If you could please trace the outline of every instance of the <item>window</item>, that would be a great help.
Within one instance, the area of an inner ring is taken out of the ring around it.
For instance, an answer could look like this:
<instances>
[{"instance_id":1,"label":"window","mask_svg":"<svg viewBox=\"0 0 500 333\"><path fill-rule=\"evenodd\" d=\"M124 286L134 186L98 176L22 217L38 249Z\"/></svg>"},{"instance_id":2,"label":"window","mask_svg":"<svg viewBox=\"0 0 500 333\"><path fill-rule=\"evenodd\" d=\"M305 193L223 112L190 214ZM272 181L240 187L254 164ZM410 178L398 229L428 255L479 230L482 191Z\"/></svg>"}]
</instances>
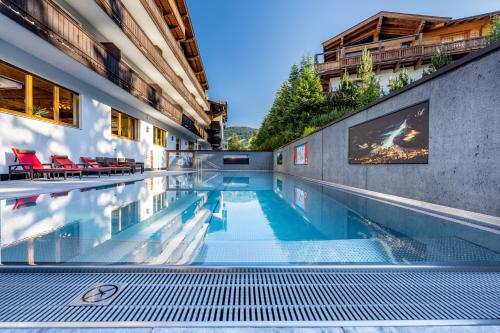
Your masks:
<instances>
[{"instance_id":1,"label":"window","mask_svg":"<svg viewBox=\"0 0 500 333\"><path fill-rule=\"evenodd\" d=\"M34 118L77 127L78 121L79 95L69 90L56 85L50 82L4 63L0 62L0 111L18 114L22 114Z\"/></svg>"},{"instance_id":2,"label":"window","mask_svg":"<svg viewBox=\"0 0 500 333\"><path fill-rule=\"evenodd\" d=\"M441 43L448 43L465 40L468 39L468 32L461 32L459 33L451 34L449 35L441 36Z\"/></svg>"},{"instance_id":3,"label":"window","mask_svg":"<svg viewBox=\"0 0 500 333\"><path fill-rule=\"evenodd\" d=\"M194 143L191 141L189 141L188 144L188 150L194 150Z\"/></svg>"},{"instance_id":4,"label":"window","mask_svg":"<svg viewBox=\"0 0 500 333\"><path fill-rule=\"evenodd\" d=\"M126 114L120 112L112 108L111 115L111 131L112 135L117 137L124 138L132 140L138 140L138 120Z\"/></svg>"},{"instance_id":5,"label":"window","mask_svg":"<svg viewBox=\"0 0 500 333\"><path fill-rule=\"evenodd\" d=\"M157 145L165 147L167 146L167 133L165 130L155 127L154 128L154 144Z\"/></svg>"}]
</instances>

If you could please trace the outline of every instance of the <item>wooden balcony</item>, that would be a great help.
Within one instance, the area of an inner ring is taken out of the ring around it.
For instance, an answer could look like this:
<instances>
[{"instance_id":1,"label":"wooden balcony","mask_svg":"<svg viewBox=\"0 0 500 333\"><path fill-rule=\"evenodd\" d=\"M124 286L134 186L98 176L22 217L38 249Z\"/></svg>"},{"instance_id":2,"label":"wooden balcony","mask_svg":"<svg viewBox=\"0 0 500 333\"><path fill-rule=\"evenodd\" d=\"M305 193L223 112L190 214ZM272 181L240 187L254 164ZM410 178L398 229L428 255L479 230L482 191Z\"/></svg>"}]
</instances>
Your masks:
<instances>
[{"instance_id":1,"label":"wooden balcony","mask_svg":"<svg viewBox=\"0 0 500 333\"><path fill-rule=\"evenodd\" d=\"M401 48L379 51L372 51L372 59L374 65L391 65L398 66L401 64L415 62L413 63L428 61L435 55L437 48L441 45L448 51L450 55L454 55L466 53L486 47L486 37L479 38L470 39L441 44L434 44L411 46L405 48ZM350 70L358 67L361 62L361 55L354 56L344 55L339 51L337 57L338 61L316 62L316 71L321 75L339 76L346 69Z\"/></svg>"},{"instance_id":2,"label":"wooden balcony","mask_svg":"<svg viewBox=\"0 0 500 333\"><path fill-rule=\"evenodd\" d=\"M155 46L125 7L120 0L94 0L121 29L127 36L156 68L160 71L165 78L199 115L209 125L210 119L201 105L196 100L193 94L187 88L184 83L182 78L178 76L167 62L159 48ZM195 78L194 84L199 83Z\"/></svg>"},{"instance_id":3,"label":"wooden balcony","mask_svg":"<svg viewBox=\"0 0 500 333\"><path fill-rule=\"evenodd\" d=\"M66 54L97 73L111 81L137 98L153 107L182 126L182 111L175 105L162 96L153 86L144 80L126 64L118 59L99 42L67 14L50 0L0 0L0 12L18 23L53 45Z\"/></svg>"},{"instance_id":4,"label":"wooden balcony","mask_svg":"<svg viewBox=\"0 0 500 333\"><path fill-rule=\"evenodd\" d=\"M187 60L181 47L178 42L171 33L167 33L170 29L164 19L160 10L156 4L154 0L139 0L152 19L160 33L163 35L164 39L171 49L184 70L188 75L190 79L194 84L200 96L205 96L205 91L200 83L197 78L195 73L189 64Z\"/></svg>"}]
</instances>

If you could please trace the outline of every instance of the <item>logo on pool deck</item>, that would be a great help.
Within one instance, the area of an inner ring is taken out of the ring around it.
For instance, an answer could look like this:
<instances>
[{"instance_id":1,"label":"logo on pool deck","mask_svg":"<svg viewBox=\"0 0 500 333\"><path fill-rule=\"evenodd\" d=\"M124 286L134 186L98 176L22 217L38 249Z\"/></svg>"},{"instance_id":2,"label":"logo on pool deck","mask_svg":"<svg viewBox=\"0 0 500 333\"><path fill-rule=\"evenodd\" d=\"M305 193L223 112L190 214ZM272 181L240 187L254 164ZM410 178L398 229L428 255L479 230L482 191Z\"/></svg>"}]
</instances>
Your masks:
<instances>
[{"instance_id":1,"label":"logo on pool deck","mask_svg":"<svg viewBox=\"0 0 500 333\"><path fill-rule=\"evenodd\" d=\"M72 306L76 306L89 305L94 306L98 305L102 306L109 305L123 290L126 286L126 283L115 283L111 284L99 284L91 286L92 287L79 295L68 305Z\"/></svg>"}]
</instances>

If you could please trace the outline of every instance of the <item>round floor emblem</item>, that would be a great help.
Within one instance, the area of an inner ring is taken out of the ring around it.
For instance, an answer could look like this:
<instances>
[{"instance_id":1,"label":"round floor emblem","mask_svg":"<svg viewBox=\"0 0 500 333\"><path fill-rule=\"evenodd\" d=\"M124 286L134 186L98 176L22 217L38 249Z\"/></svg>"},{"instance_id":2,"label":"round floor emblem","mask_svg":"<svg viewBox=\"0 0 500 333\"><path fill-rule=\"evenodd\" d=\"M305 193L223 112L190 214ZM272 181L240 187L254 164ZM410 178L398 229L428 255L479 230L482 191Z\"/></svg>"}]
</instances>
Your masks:
<instances>
[{"instance_id":1,"label":"round floor emblem","mask_svg":"<svg viewBox=\"0 0 500 333\"><path fill-rule=\"evenodd\" d=\"M111 284L101 285L96 287L89 290L81 296L81 301L85 303L92 304L102 302L111 298L117 293L119 289L118 286Z\"/></svg>"}]
</instances>

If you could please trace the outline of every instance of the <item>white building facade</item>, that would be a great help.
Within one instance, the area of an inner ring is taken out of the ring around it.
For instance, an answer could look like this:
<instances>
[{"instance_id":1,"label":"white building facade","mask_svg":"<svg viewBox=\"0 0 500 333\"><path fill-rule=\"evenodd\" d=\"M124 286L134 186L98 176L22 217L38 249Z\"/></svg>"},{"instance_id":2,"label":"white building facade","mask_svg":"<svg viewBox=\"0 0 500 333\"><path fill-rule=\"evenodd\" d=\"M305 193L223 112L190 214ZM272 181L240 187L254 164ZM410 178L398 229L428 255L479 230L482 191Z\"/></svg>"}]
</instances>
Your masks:
<instances>
[{"instance_id":1,"label":"white building facade","mask_svg":"<svg viewBox=\"0 0 500 333\"><path fill-rule=\"evenodd\" d=\"M210 107L204 93L205 86L201 84L183 52L182 45L158 14L162 12L153 1L126 0L117 2L68 0L53 2L42 0L14 1L6 0L0 4L0 173L4 178L8 171L8 165L15 164L12 148L35 150L42 163L51 163L51 155L67 155L76 163L80 163L80 156L132 158L144 163L147 169L167 169L167 150L211 149L205 129L210 129L211 118L207 113ZM117 23L114 19L119 12L122 21ZM116 3L120 5L118 9L107 6Z\"/></svg>"}]
</instances>

